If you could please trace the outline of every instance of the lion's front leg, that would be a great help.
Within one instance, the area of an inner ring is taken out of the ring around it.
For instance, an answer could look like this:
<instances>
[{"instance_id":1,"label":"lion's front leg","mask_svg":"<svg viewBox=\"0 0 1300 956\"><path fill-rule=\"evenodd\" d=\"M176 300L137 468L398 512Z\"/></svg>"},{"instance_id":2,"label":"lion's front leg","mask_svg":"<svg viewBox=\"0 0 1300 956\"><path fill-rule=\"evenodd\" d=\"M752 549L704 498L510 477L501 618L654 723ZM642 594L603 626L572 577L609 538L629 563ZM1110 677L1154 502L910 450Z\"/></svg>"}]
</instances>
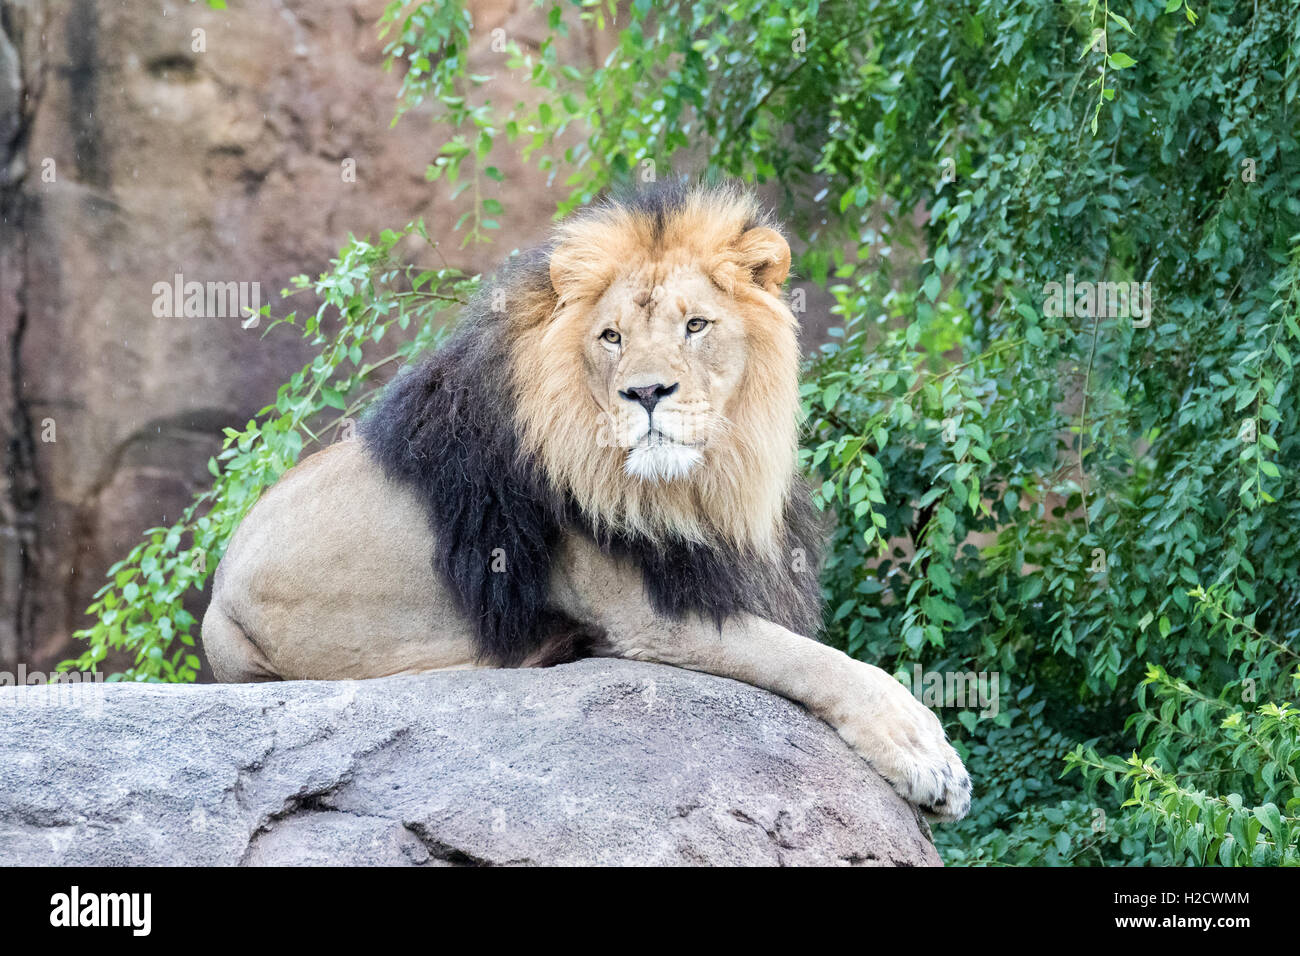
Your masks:
<instances>
[{"instance_id":1,"label":"lion's front leg","mask_svg":"<svg viewBox=\"0 0 1300 956\"><path fill-rule=\"evenodd\" d=\"M746 617L726 621L721 631L704 621L662 622L648 631L623 635L610 631L611 653L650 660L737 679L772 691L800 703L828 723L904 797L938 819L959 820L969 809L971 786L968 775L936 716L886 672L760 618Z\"/></svg>"},{"instance_id":2,"label":"lion's front leg","mask_svg":"<svg viewBox=\"0 0 1300 956\"><path fill-rule=\"evenodd\" d=\"M959 820L970 810L971 780L960 759L948 740L939 719L901 684L881 668L853 660L831 648L820 647L824 651L844 657L853 670L843 685L821 710L808 705L836 729L842 737L906 798L942 820Z\"/></svg>"},{"instance_id":3,"label":"lion's front leg","mask_svg":"<svg viewBox=\"0 0 1300 956\"><path fill-rule=\"evenodd\" d=\"M655 614L644 594L639 572L616 565L590 547L572 545L567 563L570 576L560 590L571 611L600 624L606 635L605 654L627 658L658 662L732 678L769 690L800 703L828 723L905 798L939 819L958 820L969 810L971 782L937 718L886 672L761 618L741 615L726 621L721 629L700 619L667 620Z\"/></svg>"}]
</instances>

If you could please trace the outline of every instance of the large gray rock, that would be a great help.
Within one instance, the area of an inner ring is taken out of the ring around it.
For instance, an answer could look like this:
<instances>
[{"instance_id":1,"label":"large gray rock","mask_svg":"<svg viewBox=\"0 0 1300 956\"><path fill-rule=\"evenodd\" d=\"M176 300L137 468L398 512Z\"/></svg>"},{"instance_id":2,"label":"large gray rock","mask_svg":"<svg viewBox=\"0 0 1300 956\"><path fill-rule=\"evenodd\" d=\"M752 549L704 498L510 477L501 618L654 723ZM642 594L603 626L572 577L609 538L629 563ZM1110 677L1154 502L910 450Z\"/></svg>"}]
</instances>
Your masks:
<instances>
[{"instance_id":1,"label":"large gray rock","mask_svg":"<svg viewBox=\"0 0 1300 956\"><path fill-rule=\"evenodd\" d=\"M264 865L269 864L643 864L936 865L940 861L919 816L824 724L788 701L739 682L657 665L611 660L589 660L550 669L465 671L360 681L188 686L103 685L0 689L0 861L12 864Z\"/></svg>"}]
</instances>

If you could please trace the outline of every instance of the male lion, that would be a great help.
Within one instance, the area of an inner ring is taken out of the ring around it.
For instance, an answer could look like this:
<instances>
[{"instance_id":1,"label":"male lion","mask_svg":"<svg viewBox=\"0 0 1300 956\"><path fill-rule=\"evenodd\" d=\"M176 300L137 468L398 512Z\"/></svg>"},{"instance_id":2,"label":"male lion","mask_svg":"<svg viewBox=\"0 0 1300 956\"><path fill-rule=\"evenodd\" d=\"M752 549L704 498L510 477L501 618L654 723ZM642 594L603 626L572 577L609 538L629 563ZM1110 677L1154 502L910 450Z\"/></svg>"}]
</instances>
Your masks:
<instances>
[{"instance_id":1,"label":"male lion","mask_svg":"<svg viewBox=\"0 0 1300 956\"><path fill-rule=\"evenodd\" d=\"M218 569L201 636L215 673L223 681L356 678L477 666L542 666L590 653L659 662L743 680L798 701L832 725L900 794L938 818L958 819L969 809L970 781L936 717L887 673L815 641L821 618L818 570L825 532L795 465L799 418L797 323L782 296L790 249L746 193L734 188L676 186L606 204L565 222L548 245L517 260L469 306L457 333L422 365L398 375L361 429L361 441L337 443L289 470L244 519Z\"/></svg>"}]
</instances>

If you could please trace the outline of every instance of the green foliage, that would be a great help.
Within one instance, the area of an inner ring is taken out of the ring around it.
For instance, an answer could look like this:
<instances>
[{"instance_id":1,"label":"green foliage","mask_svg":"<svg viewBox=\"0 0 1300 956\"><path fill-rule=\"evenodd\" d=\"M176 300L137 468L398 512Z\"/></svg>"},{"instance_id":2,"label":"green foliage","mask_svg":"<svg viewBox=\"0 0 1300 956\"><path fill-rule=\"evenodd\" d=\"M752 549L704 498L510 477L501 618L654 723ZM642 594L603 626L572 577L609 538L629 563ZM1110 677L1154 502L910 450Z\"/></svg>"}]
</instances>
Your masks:
<instances>
[{"instance_id":1,"label":"green foliage","mask_svg":"<svg viewBox=\"0 0 1300 956\"><path fill-rule=\"evenodd\" d=\"M828 641L888 669L995 673L1009 706L983 719L968 709L941 712L977 783L969 820L937 831L945 856L963 863L1294 863L1297 817L1295 667L1300 625L1300 512L1294 357L1300 346L1300 26L1290 2L939 0L932 2L636 2L617 20L613 4L543 2L550 30L536 48L506 38L500 66L531 82L529 102L497 102L491 77L468 70L473 24L458 2L392 3L382 17L390 66L403 66L403 108L430 111L444 145L426 175L454 184L465 242L486 240L509 212L509 188L491 158L511 147L566 186L560 216L612 184L693 173L769 183L797 237L796 273L831 296L842 330L809 360L803 392L808 421L801 461L837 522L825 578ZM215 555L252 496L298 453L284 444L318 408L231 439L246 482L218 486L200 501L218 517L204 545ZM177 570L145 571L146 547L112 572L138 575L148 599L124 633L104 617L128 603L125 576L97 604L90 653L112 635L149 655L164 642L153 600L186 581ZM1052 283L1149 283L1153 309L1135 316L1052 307ZM617 36L604 63L561 63L560 47L578 21ZM360 283L340 304L339 338L370 311L394 308L389 292ZM170 531L150 546L175 556ZM148 676L185 680L186 673L160 667Z\"/></svg>"},{"instance_id":2,"label":"green foliage","mask_svg":"<svg viewBox=\"0 0 1300 956\"><path fill-rule=\"evenodd\" d=\"M1100 757L1094 749L1081 744L1067 758L1069 766L1081 768L1091 779L1103 778L1112 786L1123 786L1131 795L1123 806L1135 808L1131 819L1161 848L1163 861L1195 865L1300 865L1300 712L1293 705L1268 703L1256 707L1204 695L1185 682L1170 677L1163 668L1152 666L1140 688L1140 711L1133 719L1145 756L1135 753L1127 759ZM1242 696L1243 687L1234 684L1233 695ZM1154 700L1148 705L1146 689L1150 688ZM1286 799L1281 810L1273 800Z\"/></svg>"}]
</instances>

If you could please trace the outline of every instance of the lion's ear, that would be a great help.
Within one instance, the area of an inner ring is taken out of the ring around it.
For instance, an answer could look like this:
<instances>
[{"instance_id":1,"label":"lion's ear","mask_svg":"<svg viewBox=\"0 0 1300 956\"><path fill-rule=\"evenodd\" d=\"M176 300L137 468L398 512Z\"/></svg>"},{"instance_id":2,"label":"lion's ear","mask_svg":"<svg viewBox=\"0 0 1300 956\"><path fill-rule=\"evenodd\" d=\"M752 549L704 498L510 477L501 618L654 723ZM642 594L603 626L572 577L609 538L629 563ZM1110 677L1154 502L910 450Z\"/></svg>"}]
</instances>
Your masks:
<instances>
[{"instance_id":1,"label":"lion's ear","mask_svg":"<svg viewBox=\"0 0 1300 956\"><path fill-rule=\"evenodd\" d=\"M567 301L599 297L611 279L608 258L602 250L575 237L562 242L553 249L548 263L552 288L560 300Z\"/></svg>"},{"instance_id":2,"label":"lion's ear","mask_svg":"<svg viewBox=\"0 0 1300 956\"><path fill-rule=\"evenodd\" d=\"M565 297L565 290L577 279L578 265L570 251L562 244L552 249L549 260L549 269L551 284L554 291L561 300Z\"/></svg>"},{"instance_id":3,"label":"lion's ear","mask_svg":"<svg viewBox=\"0 0 1300 956\"><path fill-rule=\"evenodd\" d=\"M748 230L736 241L734 248L739 264L751 274L755 283L776 296L789 273L791 255L788 243L777 231L767 227L755 227Z\"/></svg>"}]
</instances>

